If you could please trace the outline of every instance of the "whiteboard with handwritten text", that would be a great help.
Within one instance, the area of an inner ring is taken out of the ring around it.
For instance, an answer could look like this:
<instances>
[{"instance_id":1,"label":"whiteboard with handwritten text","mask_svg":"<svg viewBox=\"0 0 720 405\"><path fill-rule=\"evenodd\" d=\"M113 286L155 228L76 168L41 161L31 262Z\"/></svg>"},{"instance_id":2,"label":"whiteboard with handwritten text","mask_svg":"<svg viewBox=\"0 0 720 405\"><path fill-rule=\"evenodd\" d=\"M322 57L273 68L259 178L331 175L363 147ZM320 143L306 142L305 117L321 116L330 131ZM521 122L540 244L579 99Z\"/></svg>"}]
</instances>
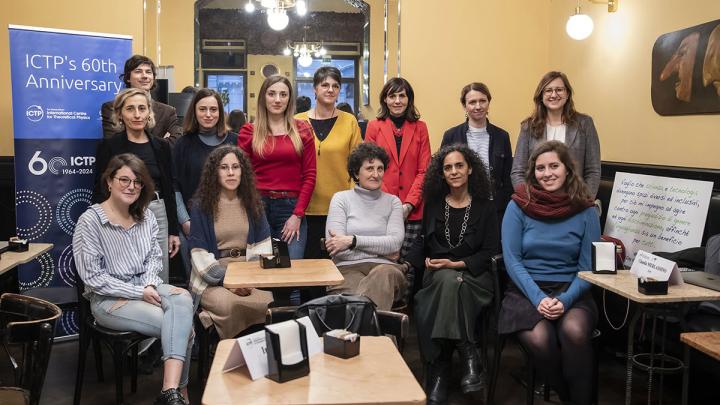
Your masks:
<instances>
[{"instance_id":1,"label":"whiteboard with handwritten text","mask_svg":"<svg viewBox=\"0 0 720 405\"><path fill-rule=\"evenodd\" d=\"M615 178L605 226L605 234L620 239L626 247L625 266L631 266L638 250L653 252L673 252L701 245L703 233L713 186L712 182L663 177L617 172Z\"/></svg>"}]
</instances>

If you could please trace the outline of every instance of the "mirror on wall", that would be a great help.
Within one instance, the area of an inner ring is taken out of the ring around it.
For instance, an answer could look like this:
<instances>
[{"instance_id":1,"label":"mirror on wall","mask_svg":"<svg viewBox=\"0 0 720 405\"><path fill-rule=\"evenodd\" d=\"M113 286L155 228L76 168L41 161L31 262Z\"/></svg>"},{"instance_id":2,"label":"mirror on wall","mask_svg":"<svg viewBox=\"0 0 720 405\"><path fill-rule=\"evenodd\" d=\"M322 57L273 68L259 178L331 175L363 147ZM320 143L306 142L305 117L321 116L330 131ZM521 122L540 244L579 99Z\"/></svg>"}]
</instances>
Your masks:
<instances>
[{"instance_id":1,"label":"mirror on wall","mask_svg":"<svg viewBox=\"0 0 720 405\"><path fill-rule=\"evenodd\" d=\"M388 72L388 65L397 70L397 49L399 0L198 0L195 4L195 81L199 86L215 88L222 94L227 110L240 109L254 116L257 101L256 94L266 76L274 74L285 75L295 84L296 95L308 96L314 104L312 81L313 73L321 66L335 66L341 71L343 79L338 103L346 102L352 106L354 111L374 115L376 97Z\"/></svg>"}]
</instances>

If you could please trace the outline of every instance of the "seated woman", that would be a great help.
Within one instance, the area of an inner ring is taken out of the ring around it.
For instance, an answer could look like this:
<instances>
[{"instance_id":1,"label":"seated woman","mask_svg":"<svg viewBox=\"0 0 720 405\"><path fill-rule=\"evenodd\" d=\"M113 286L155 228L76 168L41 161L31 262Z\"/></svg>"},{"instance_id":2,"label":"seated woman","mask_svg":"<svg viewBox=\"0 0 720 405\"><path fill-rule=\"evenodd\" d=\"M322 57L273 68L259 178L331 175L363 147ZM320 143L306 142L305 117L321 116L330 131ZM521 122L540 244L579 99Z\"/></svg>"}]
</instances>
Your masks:
<instances>
[{"instance_id":1,"label":"seated woman","mask_svg":"<svg viewBox=\"0 0 720 405\"><path fill-rule=\"evenodd\" d=\"M421 238L417 238L407 258L417 270L425 267L422 288L415 296L415 310L420 348L429 365L426 384L428 404L446 403L450 361L455 348L459 350L463 368L460 384L463 393L477 393L485 388L485 375L476 347L475 331L479 313L492 299L493 280L489 272L490 258L499 251L499 242L496 206L490 198L492 192L485 167L478 156L465 145L457 144L444 147L434 155L425 174L423 190L424 209Z\"/></svg>"},{"instance_id":2,"label":"seated woman","mask_svg":"<svg viewBox=\"0 0 720 405\"><path fill-rule=\"evenodd\" d=\"M186 391L193 335L192 330L193 308L190 295L186 290L163 283L159 275L162 269L162 254L158 241L158 225L153 212L147 207L154 194L154 183L143 161L133 154L119 154L110 159L102 175L101 186L103 198L101 203L92 205L79 218L73 236L73 255L78 274L85 284L85 296L89 299L93 315L100 325L116 330L133 331L161 339L164 364L163 388L155 404L185 405Z\"/></svg>"},{"instance_id":3,"label":"seated woman","mask_svg":"<svg viewBox=\"0 0 720 405\"><path fill-rule=\"evenodd\" d=\"M591 345L591 335L597 321L597 309L589 291L589 284L577 277L577 272L591 270L591 243L600 240L599 219L586 185L579 176L567 147L559 141L549 141L536 147L530 157L524 183L517 187L505 213L502 226L502 244L507 271L514 283L508 289L503 300L499 323L499 333L516 333L520 341L532 354L536 365L563 400L569 400L575 404L591 404L593 351Z\"/></svg>"},{"instance_id":4,"label":"seated woman","mask_svg":"<svg viewBox=\"0 0 720 405\"><path fill-rule=\"evenodd\" d=\"M203 169L199 185L191 204L191 230L190 243L193 268L191 274L190 287L195 297L195 304L201 303L203 310L200 317L206 327L214 324L221 338L233 338L247 327L264 322L268 304L272 301L272 293L256 289L227 289L222 286L227 264L233 261L245 261L247 246L265 241L270 237L270 230L255 183L255 178L249 159L237 146L224 145L215 149L209 154Z\"/></svg>"},{"instance_id":5,"label":"seated woman","mask_svg":"<svg viewBox=\"0 0 720 405\"><path fill-rule=\"evenodd\" d=\"M342 284L329 290L333 292L366 295L382 310L390 310L393 303L403 297L407 284L404 274L407 267L396 263L404 236L403 208L399 198L381 190L383 175L389 160L387 153L379 146L372 144L359 144L350 155L347 164L348 172L357 185L352 189L335 193L331 200L327 220L325 246L345 279Z\"/></svg>"}]
</instances>

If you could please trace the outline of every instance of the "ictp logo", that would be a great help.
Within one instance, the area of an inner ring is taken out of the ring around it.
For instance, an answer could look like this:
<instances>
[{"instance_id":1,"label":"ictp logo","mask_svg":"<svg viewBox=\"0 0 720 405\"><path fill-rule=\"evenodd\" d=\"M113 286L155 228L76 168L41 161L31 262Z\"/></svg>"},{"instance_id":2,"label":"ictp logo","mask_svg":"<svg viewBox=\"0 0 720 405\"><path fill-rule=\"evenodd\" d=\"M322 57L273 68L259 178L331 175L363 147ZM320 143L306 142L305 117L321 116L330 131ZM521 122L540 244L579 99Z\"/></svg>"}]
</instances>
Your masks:
<instances>
[{"instance_id":1,"label":"ictp logo","mask_svg":"<svg viewBox=\"0 0 720 405\"><path fill-rule=\"evenodd\" d=\"M26 115L27 119L33 122L37 122L41 120L44 116L44 112L41 106L37 105L30 105L26 110Z\"/></svg>"},{"instance_id":2,"label":"ictp logo","mask_svg":"<svg viewBox=\"0 0 720 405\"><path fill-rule=\"evenodd\" d=\"M47 161L39 156L41 152L37 150L30 160L28 164L28 170L34 175L40 175L44 174L47 170L48 166ZM36 165L40 165L40 169L35 168Z\"/></svg>"},{"instance_id":3,"label":"ictp logo","mask_svg":"<svg viewBox=\"0 0 720 405\"><path fill-rule=\"evenodd\" d=\"M40 157L41 151L36 151L28 164L28 170L33 174L38 176L43 174L48 170L53 174L63 174L63 166L64 167L69 166L65 158L56 156L47 161L44 158ZM70 156L70 166L77 167L92 167L95 161L95 157L91 156ZM72 170L71 172L65 174L75 174Z\"/></svg>"}]
</instances>

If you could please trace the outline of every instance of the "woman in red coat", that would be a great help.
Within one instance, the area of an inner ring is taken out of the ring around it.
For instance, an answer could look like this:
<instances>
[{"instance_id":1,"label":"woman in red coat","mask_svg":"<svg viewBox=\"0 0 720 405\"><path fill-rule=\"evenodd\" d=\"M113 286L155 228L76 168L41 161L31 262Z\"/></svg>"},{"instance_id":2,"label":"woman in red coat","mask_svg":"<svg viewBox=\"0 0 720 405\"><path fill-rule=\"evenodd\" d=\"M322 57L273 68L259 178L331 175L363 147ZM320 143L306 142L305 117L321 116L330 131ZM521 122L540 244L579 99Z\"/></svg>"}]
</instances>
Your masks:
<instances>
[{"instance_id":1,"label":"woman in red coat","mask_svg":"<svg viewBox=\"0 0 720 405\"><path fill-rule=\"evenodd\" d=\"M429 164L431 156L429 136L425 122L419 120L420 116L414 104L414 91L408 81L400 77L390 79L384 86L380 94L380 111L376 119L368 122L365 141L374 143L385 149L390 157L390 162L385 171L382 188L384 192L398 196L403 204L403 212L406 223L405 238L401 251L401 257L405 254L414 240L420 234L423 207L422 188L425 172Z\"/></svg>"}]
</instances>

